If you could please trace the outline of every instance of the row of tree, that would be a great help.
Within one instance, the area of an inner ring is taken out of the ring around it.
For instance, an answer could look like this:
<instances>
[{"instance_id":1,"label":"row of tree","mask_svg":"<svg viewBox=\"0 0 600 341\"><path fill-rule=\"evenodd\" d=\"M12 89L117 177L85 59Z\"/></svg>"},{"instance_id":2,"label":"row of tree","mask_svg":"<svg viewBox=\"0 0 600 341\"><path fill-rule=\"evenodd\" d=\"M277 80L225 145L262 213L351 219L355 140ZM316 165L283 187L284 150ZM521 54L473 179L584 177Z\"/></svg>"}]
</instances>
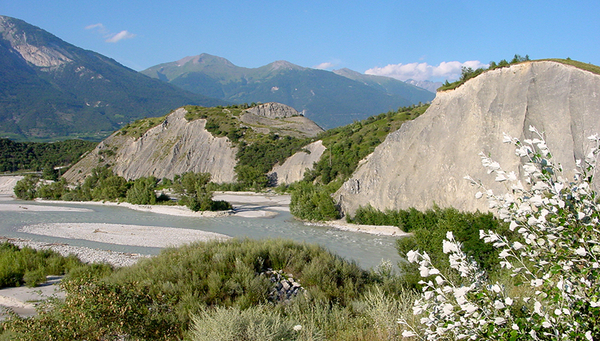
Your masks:
<instances>
[{"instance_id":1,"label":"row of tree","mask_svg":"<svg viewBox=\"0 0 600 341\"><path fill-rule=\"evenodd\" d=\"M40 181L40 176L30 174L16 184L14 192L19 199L30 200L37 198L73 201L122 201L142 205L165 204L173 202L164 192L157 196L156 192L159 188L159 181L162 188L170 187L179 199L179 203L186 206L194 211L209 211L228 210L232 208L229 203L222 201L216 201L212 199L213 193L209 188L211 176L209 173L198 173L188 172L175 177L173 181L166 180L160 180L154 177L144 177L129 181L122 177L114 174L110 168L104 167L98 167L93 169L90 175L79 185L71 189L64 178L54 182L48 182Z\"/></svg>"}]
</instances>

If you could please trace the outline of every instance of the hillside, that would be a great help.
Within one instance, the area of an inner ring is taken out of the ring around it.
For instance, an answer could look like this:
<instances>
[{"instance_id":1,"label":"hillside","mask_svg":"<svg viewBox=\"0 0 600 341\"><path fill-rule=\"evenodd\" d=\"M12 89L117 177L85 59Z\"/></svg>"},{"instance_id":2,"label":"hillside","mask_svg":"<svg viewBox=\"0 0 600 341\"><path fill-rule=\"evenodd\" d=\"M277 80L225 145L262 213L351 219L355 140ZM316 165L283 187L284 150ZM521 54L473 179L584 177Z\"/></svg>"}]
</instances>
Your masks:
<instances>
[{"instance_id":1,"label":"hillside","mask_svg":"<svg viewBox=\"0 0 600 341\"><path fill-rule=\"evenodd\" d=\"M140 118L161 116L173 108L188 104L211 106L225 104L225 102L184 91L179 88L145 76L97 53L76 47L41 29L20 20L0 15L0 113L0 136L17 140L57 140L75 137L99 140L125 124Z\"/></svg>"},{"instance_id":2,"label":"hillside","mask_svg":"<svg viewBox=\"0 0 600 341\"><path fill-rule=\"evenodd\" d=\"M429 108L424 114L389 135L362 164L334 196L345 212L351 215L360 206L371 205L380 210L409 208L426 209L437 205L441 207L454 207L460 210L489 210L485 200L477 201L474 196L475 189L462 177L469 175L495 190L505 191L502 185L493 181L483 168L478 154L482 152L497 161L507 170L518 170L520 160L515 156L513 147L502 143L503 133L522 139L532 137L528 129L531 124L544 133L555 158L567 172L575 168L575 160L584 158L589 147L585 137L600 132L600 96L600 75L555 61L537 61L517 64L485 72L467 81L455 90L439 92Z\"/></svg>"},{"instance_id":3,"label":"hillside","mask_svg":"<svg viewBox=\"0 0 600 341\"><path fill-rule=\"evenodd\" d=\"M187 172L210 172L215 183L231 183L237 181L256 181L255 177L262 177L267 181L265 175L276 162L283 163L286 158L310 142L305 140L323 131L316 124L300 115L293 108L277 103L268 103L250 108L241 108L237 106L207 108L196 106L188 106L177 109L165 117L141 120L126 126L103 141L91 152L69 170L64 176L69 182L78 182L84 179L95 167L109 165L116 174L127 179L134 179L150 176L172 178ZM247 166L244 168L235 167L239 165Z\"/></svg>"},{"instance_id":4,"label":"hillside","mask_svg":"<svg viewBox=\"0 0 600 341\"><path fill-rule=\"evenodd\" d=\"M266 102L278 102L291 106L322 127L327 129L344 125L384 112L420 102L430 102L435 94L408 84L389 78L364 75L360 80L348 70L343 76L332 72L301 67L285 61L279 61L257 68L237 67L226 59L206 54L196 56L187 57L175 62L161 64L142 71L145 75L165 81L189 91L237 103Z\"/></svg>"}]
</instances>

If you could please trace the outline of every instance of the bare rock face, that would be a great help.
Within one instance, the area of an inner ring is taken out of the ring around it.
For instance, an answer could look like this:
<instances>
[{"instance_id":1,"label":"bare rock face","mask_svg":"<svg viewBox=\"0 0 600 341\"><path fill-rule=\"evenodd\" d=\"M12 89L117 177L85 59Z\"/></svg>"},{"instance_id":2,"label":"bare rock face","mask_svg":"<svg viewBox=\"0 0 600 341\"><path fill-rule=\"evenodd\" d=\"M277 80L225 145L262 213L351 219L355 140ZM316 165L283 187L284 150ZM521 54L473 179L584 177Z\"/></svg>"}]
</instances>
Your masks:
<instances>
[{"instance_id":1,"label":"bare rock face","mask_svg":"<svg viewBox=\"0 0 600 341\"><path fill-rule=\"evenodd\" d=\"M123 136L118 131L99 144L97 148L70 169L64 176L69 182L79 182L97 166L107 164L111 164L115 173L127 179L133 179L149 176L173 178L175 175L187 172L208 172L212 174L212 180L219 183L233 182L235 177L234 168L236 164L236 150L227 137L215 137L204 129L206 120L200 119L189 122L185 119L186 109L180 108L169 115L163 123L148 130L144 135L137 139L130 136Z\"/></svg>"},{"instance_id":2,"label":"bare rock face","mask_svg":"<svg viewBox=\"0 0 600 341\"><path fill-rule=\"evenodd\" d=\"M266 134L273 133L285 136L291 136L300 138L309 137L314 137L324 130L311 120L303 116L292 107L279 103L271 102L248 109L239 117L241 121L255 131Z\"/></svg>"},{"instance_id":3,"label":"bare rock face","mask_svg":"<svg viewBox=\"0 0 600 341\"><path fill-rule=\"evenodd\" d=\"M275 102L271 102L256 106L247 110L247 112L253 114L270 118L286 118L296 116L300 116L300 113L293 108L284 104L279 103Z\"/></svg>"},{"instance_id":4,"label":"bare rock face","mask_svg":"<svg viewBox=\"0 0 600 341\"><path fill-rule=\"evenodd\" d=\"M585 137L600 132L600 76L571 66L549 61L541 61L520 64L487 72L467 82L455 90L439 93L425 113L413 121L403 124L399 130L393 133L364 160L352 177L334 195L346 214L353 215L357 208L369 204L378 209L406 209L412 207L423 210L435 205L469 211L488 210L487 201L474 198L476 190L463 177L468 175L481 180L496 193L508 192L502 183L496 183L481 165L480 151L499 162L504 169L522 174L521 162L514 152L514 146L502 143L503 133L522 139L533 137L528 129L530 125L545 133L547 143L556 161L562 165L566 175L575 168L575 160L584 158L591 146Z\"/></svg>"},{"instance_id":5,"label":"bare rock face","mask_svg":"<svg viewBox=\"0 0 600 341\"><path fill-rule=\"evenodd\" d=\"M321 140L319 140L306 146L304 151L299 151L290 157L281 165L276 165L268 175L275 185L288 184L302 180L307 169L312 169L315 162L318 162L320 158L326 149Z\"/></svg>"},{"instance_id":6,"label":"bare rock face","mask_svg":"<svg viewBox=\"0 0 600 341\"><path fill-rule=\"evenodd\" d=\"M56 46L52 47L42 46L37 46L29 43L30 38L26 33L18 34L14 33L19 31L15 26L15 25L8 17L0 16L0 33L3 38L8 40L12 46L25 60L34 65L43 68L48 68L57 67L72 61L67 51ZM35 36L33 40L35 43Z\"/></svg>"}]
</instances>

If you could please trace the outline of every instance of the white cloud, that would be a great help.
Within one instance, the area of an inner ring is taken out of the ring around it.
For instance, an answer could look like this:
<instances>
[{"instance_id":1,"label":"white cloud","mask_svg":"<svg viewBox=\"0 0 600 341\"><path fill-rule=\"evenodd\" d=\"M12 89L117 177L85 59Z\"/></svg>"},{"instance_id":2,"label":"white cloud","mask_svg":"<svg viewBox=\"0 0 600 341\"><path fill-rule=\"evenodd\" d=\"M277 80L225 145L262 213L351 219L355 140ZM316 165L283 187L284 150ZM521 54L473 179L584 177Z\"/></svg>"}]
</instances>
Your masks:
<instances>
[{"instance_id":1,"label":"white cloud","mask_svg":"<svg viewBox=\"0 0 600 341\"><path fill-rule=\"evenodd\" d=\"M319 64L313 67L313 68L317 69L321 69L322 70L332 68L336 66L336 64L329 62L325 62L320 64Z\"/></svg>"},{"instance_id":2,"label":"white cloud","mask_svg":"<svg viewBox=\"0 0 600 341\"><path fill-rule=\"evenodd\" d=\"M131 33L126 30L120 32L115 34L108 31L105 26L101 23L93 24L85 27L86 30L94 30L101 34L105 40L105 42L111 43L115 43L121 40L125 39L129 39L135 37L136 35Z\"/></svg>"},{"instance_id":3,"label":"white cloud","mask_svg":"<svg viewBox=\"0 0 600 341\"><path fill-rule=\"evenodd\" d=\"M94 24L86 26L85 29L89 30L90 29L96 29L96 28L100 31L104 31L105 29L104 25L101 23L96 23L98 24Z\"/></svg>"},{"instance_id":4,"label":"white cloud","mask_svg":"<svg viewBox=\"0 0 600 341\"><path fill-rule=\"evenodd\" d=\"M463 66L475 69L482 67L487 67L487 64L484 64L479 61L467 61L462 63L457 61L451 61L449 62L443 62L436 66L430 65L426 63L391 64L384 67L376 67L365 71L365 74L384 76L395 78L404 81L410 79L421 81L422 80L448 80L453 81L459 78L461 74L461 69Z\"/></svg>"},{"instance_id":5,"label":"white cloud","mask_svg":"<svg viewBox=\"0 0 600 341\"><path fill-rule=\"evenodd\" d=\"M136 35L129 32L125 30L122 31L107 38L105 41L111 43L115 43L121 40L126 39L130 39L136 36Z\"/></svg>"}]
</instances>

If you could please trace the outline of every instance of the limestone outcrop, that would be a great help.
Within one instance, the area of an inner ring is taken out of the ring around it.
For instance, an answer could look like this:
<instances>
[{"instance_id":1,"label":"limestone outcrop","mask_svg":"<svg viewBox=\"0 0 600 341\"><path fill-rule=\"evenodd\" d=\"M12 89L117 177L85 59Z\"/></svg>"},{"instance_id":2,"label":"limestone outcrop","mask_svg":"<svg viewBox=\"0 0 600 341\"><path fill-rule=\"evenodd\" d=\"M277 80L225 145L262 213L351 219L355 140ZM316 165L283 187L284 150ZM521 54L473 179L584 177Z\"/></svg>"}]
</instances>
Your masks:
<instances>
[{"instance_id":1,"label":"limestone outcrop","mask_svg":"<svg viewBox=\"0 0 600 341\"><path fill-rule=\"evenodd\" d=\"M240 120L245 124L254 130L265 134L272 133L276 133L280 135L287 135L300 138L309 137L314 137L324 130L311 120L303 116L292 107L279 103L271 102L248 109L241 115Z\"/></svg>"},{"instance_id":2,"label":"limestone outcrop","mask_svg":"<svg viewBox=\"0 0 600 341\"><path fill-rule=\"evenodd\" d=\"M394 132L363 161L351 178L334 195L346 214L352 215L359 206L371 205L379 210L408 208L427 209L436 205L470 211L489 209L485 199L477 200L474 196L476 189L463 179L466 174L483 181L486 186L500 194L507 191L503 183L496 183L483 167L478 153L482 152L500 163L504 169L521 175L520 161L514 152L514 146L502 143L503 133L522 139L533 137L528 129L530 125L545 133L549 148L553 151L554 159L560 163L567 174L574 168L576 159L583 159L590 147L586 137L600 132L600 75L552 61L540 61L520 64L487 72L467 82L455 90L439 93L425 113L413 121L407 122Z\"/></svg>"},{"instance_id":3,"label":"limestone outcrop","mask_svg":"<svg viewBox=\"0 0 600 341\"><path fill-rule=\"evenodd\" d=\"M308 145L301 151L297 152L286 160L282 165L276 165L268 175L269 177L275 185L288 184L302 180L307 169L312 169L314 163L319 161L320 158L326 149L321 140L319 140Z\"/></svg>"},{"instance_id":4,"label":"limestone outcrop","mask_svg":"<svg viewBox=\"0 0 600 341\"><path fill-rule=\"evenodd\" d=\"M89 154L65 173L64 177L70 182L77 182L82 180L90 173L92 169L100 165L110 164L116 174L128 179L134 179L149 176L173 178L175 175L187 172L208 172L212 174L212 180L219 183L228 182L233 182L235 177L234 168L236 164L236 149L227 137L215 137L204 128L207 120L201 119L188 122L185 118L186 109L180 108L168 116L163 123L148 130L143 136L137 138L122 135L118 131L102 142Z\"/></svg>"}]
</instances>

